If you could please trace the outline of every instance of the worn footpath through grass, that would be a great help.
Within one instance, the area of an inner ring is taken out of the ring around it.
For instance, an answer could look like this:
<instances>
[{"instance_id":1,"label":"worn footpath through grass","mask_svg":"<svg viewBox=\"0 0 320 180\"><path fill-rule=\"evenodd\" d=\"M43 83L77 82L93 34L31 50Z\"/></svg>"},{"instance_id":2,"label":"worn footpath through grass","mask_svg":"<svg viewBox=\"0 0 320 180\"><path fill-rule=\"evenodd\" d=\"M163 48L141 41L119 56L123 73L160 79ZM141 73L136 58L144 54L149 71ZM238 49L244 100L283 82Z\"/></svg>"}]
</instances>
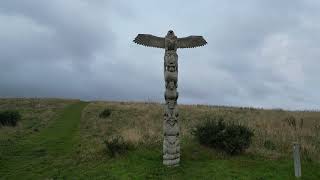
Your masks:
<instances>
[{"instance_id":1,"label":"worn footpath through grass","mask_svg":"<svg viewBox=\"0 0 320 180\"><path fill-rule=\"evenodd\" d=\"M37 134L33 134L14 141L10 141L6 144L1 144L0 155L1 153L0 162L0 172L1 178L8 179L42 179L46 177L53 177L58 176L63 171L68 170L68 164L73 164L72 156L78 141L79 125L82 109L88 104L85 102L77 102L65 108L60 115L48 128L44 129Z\"/></svg>"}]
</instances>

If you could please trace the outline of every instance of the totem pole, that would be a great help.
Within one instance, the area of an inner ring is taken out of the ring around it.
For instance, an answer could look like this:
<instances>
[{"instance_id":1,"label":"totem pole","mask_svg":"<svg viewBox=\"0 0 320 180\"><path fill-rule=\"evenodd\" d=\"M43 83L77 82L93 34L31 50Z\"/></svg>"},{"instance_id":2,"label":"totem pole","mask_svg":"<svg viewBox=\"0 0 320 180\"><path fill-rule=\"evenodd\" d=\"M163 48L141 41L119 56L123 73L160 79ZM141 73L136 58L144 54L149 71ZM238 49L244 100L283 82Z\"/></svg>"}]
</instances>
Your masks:
<instances>
[{"instance_id":1,"label":"totem pole","mask_svg":"<svg viewBox=\"0 0 320 180\"><path fill-rule=\"evenodd\" d=\"M164 69L165 89L164 97L166 102L165 104L165 108L163 126L163 133L164 137L163 142L163 164L169 166L178 166L180 161L180 143L179 138L180 130L178 122L178 116L177 101L179 93L177 91L178 83L178 61L177 48L192 48L208 44L202 36L190 36L182 38L177 38L172 30L169 30L167 34L164 38L148 34L139 34L134 40L135 43L146 46L160 48L165 48L164 63Z\"/></svg>"}]
</instances>

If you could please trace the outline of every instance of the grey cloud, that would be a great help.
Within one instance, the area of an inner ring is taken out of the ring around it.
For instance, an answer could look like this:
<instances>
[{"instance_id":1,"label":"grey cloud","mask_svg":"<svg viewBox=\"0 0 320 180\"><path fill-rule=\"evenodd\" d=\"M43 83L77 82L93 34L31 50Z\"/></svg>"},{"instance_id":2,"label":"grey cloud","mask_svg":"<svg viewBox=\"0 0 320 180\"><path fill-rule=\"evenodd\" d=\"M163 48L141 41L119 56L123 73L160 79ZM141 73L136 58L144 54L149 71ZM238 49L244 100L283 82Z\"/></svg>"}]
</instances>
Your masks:
<instances>
[{"instance_id":1,"label":"grey cloud","mask_svg":"<svg viewBox=\"0 0 320 180\"><path fill-rule=\"evenodd\" d=\"M57 60L68 57L77 61L84 60L89 61L95 51L104 50L112 51L112 33L110 28L101 23L104 14L96 11L80 1L73 1L73 3L65 3L65 1L52 1L48 2L40 1L9 1L0 3L1 11L6 15L1 18L6 18L8 24L2 26L9 26L5 28L7 37L3 37L2 41L3 47L1 48L3 52L7 52L5 58L14 59L38 60L42 61L47 60Z\"/></svg>"},{"instance_id":2,"label":"grey cloud","mask_svg":"<svg viewBox=\"0 0 320 180\"><path fill-rule=\"evenodd\" d=\"M12 1L0 1L0 96L55 96L88 99L123 100L150 100L163 101L164 86L163 73L163 50L141 47L132 43L133 38L139 33L147 33L164 36L168 29L173 29L178 36L203 35L208 42L207 46L194 49L179 50L179 103L194 103L253 106L292 108L315 108L319 105L320 97L317 92L320 88L317 82L320 53L318 43L320 39L318 32L320 28L317 24L320 14L318 10L320 6L318 2L310 0L306 1L293 0L287 1L256 1L252 0L238 1L163 1L156 2L144 1L135 2L129 1L99 1L95 0L49 1Z\"/></svg>"}]
</instances>

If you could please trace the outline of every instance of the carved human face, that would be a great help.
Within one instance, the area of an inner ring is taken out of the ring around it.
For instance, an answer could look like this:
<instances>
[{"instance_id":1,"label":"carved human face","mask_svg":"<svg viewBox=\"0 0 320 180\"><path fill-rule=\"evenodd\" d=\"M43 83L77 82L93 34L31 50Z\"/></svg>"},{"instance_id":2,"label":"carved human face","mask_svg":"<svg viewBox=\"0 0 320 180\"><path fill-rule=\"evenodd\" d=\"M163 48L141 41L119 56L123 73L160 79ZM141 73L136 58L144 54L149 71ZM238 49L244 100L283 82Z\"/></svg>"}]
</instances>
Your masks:
<instances>
[{"instance_id":1,"label":"carved human face","mask_svg":"<svg viewBox=\"0 0 320 180\"><path fill-rule=\"evenodd\" d=\"M169 109L173 109L175 107L176 103L176 101L174 100L170 100L167 102L168 106Z\"/></svg>"},{"instance_id":2,"label":"carved human face","mask_svg":"<svg viewBox=\"0 0 320 180\"><path fill-rule=\"evenodd\" d=\"M175 67L173 66L169 66L169 70L170 72L174 72L175 71Z\"/></svg>"},{"instance_id":3,"label":"carved human face","mask_svg":"<svg viewBox=\"0 0 320 180\"><path fill-rule=\"evenodd\" d=\"M176 124L177 122L177 117L173 116L171 117L166 119L167 122L172 126Z\"/></svg>"},{"instance_id":4,"label":"carved human face","mask_svg":"<svg viewBox=\"0 0 320 180\"><path fill-rule=\"evenodd\" d=\"M174 89L175 87L175 85L173 81L170 81L168 85L169 89Z\"/></svg>"}]
</instances>

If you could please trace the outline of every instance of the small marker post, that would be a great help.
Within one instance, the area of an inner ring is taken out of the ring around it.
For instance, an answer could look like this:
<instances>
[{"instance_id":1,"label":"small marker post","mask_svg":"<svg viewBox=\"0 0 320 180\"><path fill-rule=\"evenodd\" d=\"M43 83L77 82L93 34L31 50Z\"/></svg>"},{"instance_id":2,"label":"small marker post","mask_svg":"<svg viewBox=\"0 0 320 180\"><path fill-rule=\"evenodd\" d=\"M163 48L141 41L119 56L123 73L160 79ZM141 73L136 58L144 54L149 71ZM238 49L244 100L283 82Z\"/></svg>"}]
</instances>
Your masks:
<instances>
[{"instance_id":1,"label":"small marker post","mask_svg":"<svg viewBox=\"0 0 320 180\"><path fill-rule=\"evenodd\" d=\"M301 168L300 153L300 144L296 142L293 145L293 151L294 167L295 177L299 178L300 176L301 178Z\"/></svg>"}]
</instances>

